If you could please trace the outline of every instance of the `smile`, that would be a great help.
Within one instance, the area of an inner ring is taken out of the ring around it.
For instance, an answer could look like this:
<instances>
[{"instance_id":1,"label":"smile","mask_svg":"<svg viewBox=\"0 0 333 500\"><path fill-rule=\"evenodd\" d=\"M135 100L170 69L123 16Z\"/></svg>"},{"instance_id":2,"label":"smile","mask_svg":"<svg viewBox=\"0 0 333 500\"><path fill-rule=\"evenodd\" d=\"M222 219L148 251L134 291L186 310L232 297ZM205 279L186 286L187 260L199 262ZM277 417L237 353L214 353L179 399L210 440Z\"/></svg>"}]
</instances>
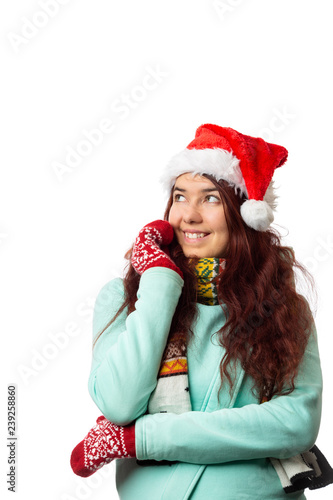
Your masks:
<instances>
[{"instance_id":1,"label":"smile","mask_svg":"<svg viewBox=\"0 0 333 500\"><path fill-rule=\"evenodd\" d=\"M208 233L184 232L185 238L194 240L195 239L201 239L207 236L208 234Z\"/></svg>"}]
</instances>

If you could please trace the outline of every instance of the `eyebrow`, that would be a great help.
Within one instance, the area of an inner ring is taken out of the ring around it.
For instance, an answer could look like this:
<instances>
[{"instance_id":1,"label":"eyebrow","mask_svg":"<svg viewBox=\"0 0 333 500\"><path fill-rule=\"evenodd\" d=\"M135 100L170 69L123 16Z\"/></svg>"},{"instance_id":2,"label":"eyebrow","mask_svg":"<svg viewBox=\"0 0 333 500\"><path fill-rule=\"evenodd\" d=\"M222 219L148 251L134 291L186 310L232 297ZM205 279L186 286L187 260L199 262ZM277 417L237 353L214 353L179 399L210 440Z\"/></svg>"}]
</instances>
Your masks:
<instances>
[{"instance_id":1,"label":"eyebrow","mask_svg":"<svg viewBox=\"0 0 333 500\"><path fill-rule=\"evenodd\" d=\"M200 192L204 193L213 192L218 192L218 189L216 188L203 188L205 189L201 189ZM186 189L178 188L180 187L174 187L174 191L186 192Z\"/></svg>"}]
</instances>

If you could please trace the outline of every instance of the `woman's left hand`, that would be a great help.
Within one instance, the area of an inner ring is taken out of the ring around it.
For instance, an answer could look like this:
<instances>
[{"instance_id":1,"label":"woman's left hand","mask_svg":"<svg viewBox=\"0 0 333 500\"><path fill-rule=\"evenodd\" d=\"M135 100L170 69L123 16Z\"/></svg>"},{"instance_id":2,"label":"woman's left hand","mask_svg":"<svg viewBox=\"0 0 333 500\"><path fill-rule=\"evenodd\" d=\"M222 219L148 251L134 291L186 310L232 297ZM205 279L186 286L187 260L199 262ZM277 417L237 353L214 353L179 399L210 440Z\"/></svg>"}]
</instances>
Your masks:
<instances>
[{"instance_id":1,"label":"woman's left hand","mask_svg":"<svg viewBox=\"0 0 333 500\"><path fill-rule=\"evenodd\" d=\"M83 477L87 477L91 475L107 463L109 463L116 458L136 458L135 441L135 423L125 426L118 426L107 420L104 416L100 416L96 421L96 425L92 428L84 439L76 446L72 452L70 461L73 472L77 475Z\"/></svg>"}]
</instances>

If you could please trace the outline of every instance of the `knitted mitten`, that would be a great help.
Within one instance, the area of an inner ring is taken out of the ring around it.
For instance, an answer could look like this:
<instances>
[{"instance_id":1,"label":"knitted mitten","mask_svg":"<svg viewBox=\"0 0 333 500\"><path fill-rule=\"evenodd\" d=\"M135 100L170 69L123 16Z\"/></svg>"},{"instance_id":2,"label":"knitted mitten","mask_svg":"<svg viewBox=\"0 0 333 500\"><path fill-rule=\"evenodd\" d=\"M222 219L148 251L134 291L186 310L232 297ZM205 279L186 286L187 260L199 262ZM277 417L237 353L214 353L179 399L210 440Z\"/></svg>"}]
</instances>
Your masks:
<instances>
[{"instance_id":1,"label":"knitted mitten","mask_svg":"<svg viewBox=\"0 0 333 500\"><path fill-rule=\"evenodd\" d=\"M135 270L141 275L143 272L152 267L166 267L176 271L183 279L183 275L181 271L171 259L165 251L161 250L162 245L167 246L172 242L174 233L171 224L164 220L157 220L143 227L135 241L132 253L132 264Z\"/></svg>"},{"instance_id":2,"label":"knitted mitten","mask_svg":"<svg viewBox=\"0 0 333 500\"><path fill-rule=\"evenodd\" d=\"M84 477L90 476L104 465L111 462L114 458L132 458L136 457L135 448L135 424L124 427L113 424L107 420L104 416L100 416L96 421L96 425L92 428L84 439L76 446L72 452L70 461L73 472L79 476Z\"/></svg>"}]
</instances>

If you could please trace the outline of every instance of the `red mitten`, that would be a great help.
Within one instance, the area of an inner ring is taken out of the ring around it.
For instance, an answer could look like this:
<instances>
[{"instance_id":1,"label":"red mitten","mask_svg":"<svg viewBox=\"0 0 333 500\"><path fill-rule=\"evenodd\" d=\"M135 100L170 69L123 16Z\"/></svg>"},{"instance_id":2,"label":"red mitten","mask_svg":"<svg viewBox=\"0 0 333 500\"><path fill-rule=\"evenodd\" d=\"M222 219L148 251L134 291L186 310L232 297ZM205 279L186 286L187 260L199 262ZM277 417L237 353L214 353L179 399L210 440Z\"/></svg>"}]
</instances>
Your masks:
<instances>
[{"instance_id":1,"label":"red mitten","mask_svg":"<svg viewBox=\"0 0 333 500\"><path fill-rule=\"evenodd\" d=\"M135 241L132 254L132 264L135 270L141 275L143 272L152 267L166 267L175 271L183 278L182 272L165 252L161 250L161 246L167 246L172 242L174 233L171 224L164 220L157 220L143 227Z\"/></svg>"},{"instance_id":2,"label":"red mitten","mask_svg":"<svg viewBox=\"0 0 333 500\"><path fill-rule=\"evenodd\" d=\"M104 465L110 462L116 458L136 458L135 443L135 423L125 427L116 425L107 420L104 416L100 416L96 421L96 425L92 428L84 439L76 446L72 452L70 461L73 472L79 476L84 477L90 476Z\"/></svg>"}]
</instances>

